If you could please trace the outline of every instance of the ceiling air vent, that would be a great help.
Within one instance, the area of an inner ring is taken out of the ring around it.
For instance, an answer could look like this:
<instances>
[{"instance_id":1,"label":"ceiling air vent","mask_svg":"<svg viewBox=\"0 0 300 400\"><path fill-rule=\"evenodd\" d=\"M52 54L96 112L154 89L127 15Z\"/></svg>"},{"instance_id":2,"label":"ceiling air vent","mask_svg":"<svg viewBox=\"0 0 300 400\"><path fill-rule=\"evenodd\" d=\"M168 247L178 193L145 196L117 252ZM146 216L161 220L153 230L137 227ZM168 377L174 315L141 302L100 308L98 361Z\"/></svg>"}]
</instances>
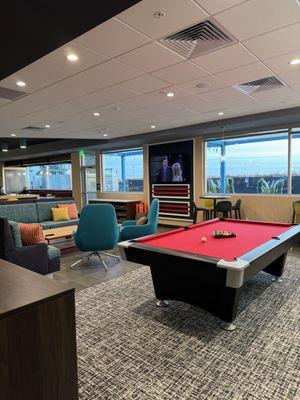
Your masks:
<instances>
[{"instance_id":1,"label":"ceiling air vent","mask_svg":"<svg viewBox=\"0 0 300 400\"><path fill-rule=\"evenodd\" d=\"M35 126L29 126L22 128L22 130L35 131L41 131L45 129L45 127Z\"/></svg>"},{"instance_id":2,"label":"ceiling air vent","mask_svg":"<svg viewBox=\"0 0 300 400\"><path fill-rule=\"evenodd\" d=\"M275 76L272 76L265 78L240 84L234 85L233 88L245 94L249 95L253 93L254 92L260 92L268 90L275 89L279 87L286 86L286 84Z\"/></svg>"},{"instance_id":3,"label":"ceiling air vent","mask_svg":"<svg viewBox=\"0 0 300 400\"><path fill-rule=\"evenodd\" d=\"M3 87L0 87L0 98L3 99L9 100L13 100L22 96L26 95L28 93L20 91L7 88Z\"/></svg>"},{"instance_id":4,"label":"ceiling air vent","mask_svg":"<svg viewBox=\"0 0 300 400\"><path fill-rule=\"evenodd\" d=\"M214 20L211 17L209 20L203 21L197 24L176 33L174 33L160 40L163 44L172 50L187 58L192 58L202 54L225 46L233 43L237 41L228 31Z\"/></svg>"}]
</instances>

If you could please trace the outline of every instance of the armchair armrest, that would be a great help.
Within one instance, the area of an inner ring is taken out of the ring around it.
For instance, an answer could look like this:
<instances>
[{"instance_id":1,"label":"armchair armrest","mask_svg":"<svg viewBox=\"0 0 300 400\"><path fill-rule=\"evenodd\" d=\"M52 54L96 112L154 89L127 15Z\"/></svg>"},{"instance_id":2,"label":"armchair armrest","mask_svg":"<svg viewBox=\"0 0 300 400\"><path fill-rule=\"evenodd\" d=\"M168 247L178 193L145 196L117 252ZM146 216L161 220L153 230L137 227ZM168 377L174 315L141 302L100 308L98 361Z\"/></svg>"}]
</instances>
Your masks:
<instances>
[{"instance_id":1,"label":"armchair armrest","mask_svg":"<svg viewBox=\"0 0 300 400\"><path fill-rule=\"evenodd\" d=\"M137 238L144 236L150 235L154 233L155 233L155 229L153 225L151 224L145 224L145 225L125 226L121 229L120 234L120 240L122 241L129 240Z\"/></svg>"},{"instance_id":2,"label":"armchair armrest","mask_svg":"<svg viewBox=\"0 0 300 400\"><path fill-rule=\"evenodd\" d=\"M136 224L136 220L128 220L124 222L123 221L122 227L129 226L135 226Z\"/></svg>"},{"instance_id":3,"label":"armchair armrest","mask_svg":"<svg viewBox=\"0 0 300 400\"><path fill-rule=\"evenodd\" d=\"M14 252L10 253L8 257L8 261L10 261L16 264L32 271L43 275L48 274L48 257L47 244L39 244L35 245L32 245L16 248Z\"/></svg>"}]
</instances>

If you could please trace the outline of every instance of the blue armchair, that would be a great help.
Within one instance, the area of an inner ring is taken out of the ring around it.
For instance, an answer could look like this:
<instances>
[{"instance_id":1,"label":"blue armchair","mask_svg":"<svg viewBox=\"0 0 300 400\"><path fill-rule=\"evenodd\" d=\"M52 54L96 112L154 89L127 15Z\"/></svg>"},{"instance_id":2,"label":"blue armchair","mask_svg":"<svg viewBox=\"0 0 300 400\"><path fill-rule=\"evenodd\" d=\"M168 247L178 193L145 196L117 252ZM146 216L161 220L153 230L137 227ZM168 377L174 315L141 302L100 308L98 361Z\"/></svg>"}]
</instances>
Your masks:
<instances>
[{"instance_id":1,"label":"blue armchair","mask_svg":"<svg viewBox=\"0 0 300 400\"><path fill-rule=\"evenodd\" d=\"M129 240L153 234L157 232L158 219L159 213L159 201L156 197L152 202L150 206L147 218L147 224L143 225L136 225L136 220L129 220L124 222L121 227L120 232L120 241Z\"/></svg>"},{"instance_id":2,"label":"blue armchair","mask_svg":"<svg viewBox=\"0 0 300 400\"><path fill-rule=\"evenodd\" d=\"M94 205L88 205L83 208L81 212L78 228L74 236L76 246L82 251L91 251L91 253L85 257L77 261L70 266L72 268L82 262L87 260L94 255L98 257L107 271L107 266L101 257L101 253L121 260L118 256L102 251L105 250L111 250L117 245L119 233L116 215L114 207L109 204L96 204Z\"/></svg>"}]
</instances>

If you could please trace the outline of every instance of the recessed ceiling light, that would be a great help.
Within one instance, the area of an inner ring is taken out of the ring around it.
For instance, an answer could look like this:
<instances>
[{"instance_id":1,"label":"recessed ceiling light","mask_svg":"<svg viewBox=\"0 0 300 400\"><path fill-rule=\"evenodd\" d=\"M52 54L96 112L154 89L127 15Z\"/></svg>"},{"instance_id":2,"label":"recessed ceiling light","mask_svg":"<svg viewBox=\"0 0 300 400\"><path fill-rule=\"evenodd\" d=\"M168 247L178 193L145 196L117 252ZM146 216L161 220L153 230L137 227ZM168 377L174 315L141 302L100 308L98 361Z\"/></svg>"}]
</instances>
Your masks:
<instances>
[{"instance_id":1,"label":"recessed ceiling light","mask_svg":"<svg viewBox=\"0 0 300 400\"><path fill-rule=\"evenodd\" d=\"M106 133L104 133L103 136L106 137L109 135Z\"/></svg>"},{"instance_id":2,"label":"recessed ceiling light","mask_svg":"<svg viewBox=\"0 0 300 400\"><path fill-rule=\"evenodd\" d=\"M220 116L224 115L224 112L218 112L219 117Z\"/></svg>"},{"instance_id":3,"label":"recessed ceiling light","mask_svg":"<svg viewBox=\"0 0 300 400\"><path fill-rule=\"evenodd\" d=\"M8 152L8 144L6 143L2 143L2 147L1 145L2 149L2 152Z\"/></svg>"},{"instance_id":4,"label":"recessed ceiling light","mask_svg":"<svg viewBox=\"0 0 300 400\"><path fill-rule=\"evenodd\" d=\"M14 133L12 133L11 136L14 137L17 135Z\"/></svg>"},{"instance_id":5,"label":"recessed ceiling light","mask_svg":"<svg viewBox=\"0 0 300 400\"><path fill-rule=\"evenodd\" d=\"M24 138L20 139L20 148L22 149L26 149L27 146L26 139L22 139Z\"/></svg>"},{"instance_id":6,"label":"recessed ceiling light","mask_svg":"<svg viewBox=\"0 0 300 400\"><path fill-rule=\"evenodd\" d=\"M172 92L167 92L166 95L168 97L174 97L174 93Z\"/></svg>"},{"instance_id":7,"label":"recessed ceiling light","mask_svg":"<svg viewBox=\"0 0 300 400\"><path fill-rule=\"evenodd\" d=\"M300 64L300 59L294 59L289 62L291 66L292 65L296 65Z\"/></svg>"},{"instance_id":8,"label":"recessed ceiling light","mask_svg":"<svg viewBox=\"0 0 300 400\"><path fill-rule=\"evenodd\" d=\"M46 123L45 128L50 128L50 126L51 125L47 124Z\"/></svg>"},{"instance_id":9,"label":"recessed ceiling light","mask_svg":"<svg viewBox=\"0 0 300 400\"><path fill-rule=\"evenodd\" d=\"M100 113L99 112L95 112L92 114L96 117L100 116Z\"/></svg>"},{"instance_id":10,"label":"recessed ceiling light","mask_svg":"<svg viewBox=\"0 0 300 400\"><path fill-rule=\"evenodd\" d=\"M73 62L78 60L78 56L74 53L71 53L67 55L67 58L68 60Z\"/></svg>"},{"instance_id":11,"label":"recessed ceiling light","mask_svg":"<svg viewBox=\"0 0 300 400\"><path fill-rule=\"evenodd\" d=\"M16 82L17 85L21 87L27 86L25 85L27 84L23 81L20 80Z\"/></svg>"},{"instance_id":12,"label":"recessed ceiling light","mask_svg":"<svg viewBox=\"0 0 300 400\"><path fill-rule=\"evenodd\" d=\"M156 125L151 125L150 127L151 129L155 129L156 127Z\"/></svg>"}]
</instances>

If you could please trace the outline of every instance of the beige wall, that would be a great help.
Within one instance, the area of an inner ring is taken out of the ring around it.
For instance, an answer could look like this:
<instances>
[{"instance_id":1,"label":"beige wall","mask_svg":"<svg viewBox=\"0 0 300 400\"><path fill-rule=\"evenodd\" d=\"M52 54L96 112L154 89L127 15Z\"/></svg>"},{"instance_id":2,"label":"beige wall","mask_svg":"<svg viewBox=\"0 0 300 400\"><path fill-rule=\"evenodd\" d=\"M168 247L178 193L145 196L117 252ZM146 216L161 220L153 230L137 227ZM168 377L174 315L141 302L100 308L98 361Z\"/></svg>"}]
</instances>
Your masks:
<instances>
[{"instance_id":1,"label":"beige wall","mask_svg":"<svg viewBox=\"0 0 300 400\"><path fill-rule=\"evenodd\" d=\"M77 153L71 153L72 176L72 193L76 203L79 210L82 208L82 189L81 174L80 157L79 152L75 152Z\"/></svg>"}]
</instances>

